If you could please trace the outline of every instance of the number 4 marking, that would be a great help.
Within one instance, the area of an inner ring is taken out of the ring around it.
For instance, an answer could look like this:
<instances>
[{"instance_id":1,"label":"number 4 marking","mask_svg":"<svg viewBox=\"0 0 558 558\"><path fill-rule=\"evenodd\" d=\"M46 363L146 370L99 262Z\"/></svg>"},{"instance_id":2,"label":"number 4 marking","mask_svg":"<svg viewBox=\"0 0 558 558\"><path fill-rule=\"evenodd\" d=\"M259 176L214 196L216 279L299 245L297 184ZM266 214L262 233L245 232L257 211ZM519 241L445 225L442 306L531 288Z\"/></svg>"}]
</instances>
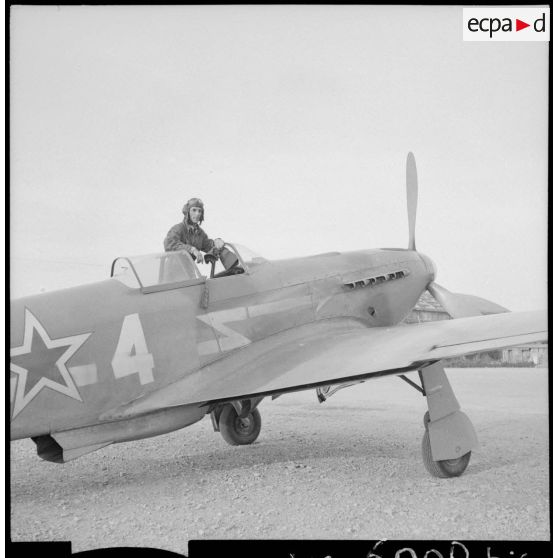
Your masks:
<instances>
[{"instance_id":1,"label":"number 4 marking","mask_svg":"<svg viewBox=\"0 0 558 558\"><path fill-rule=\"evenodd\" d=\"M153 373L154 363L153 356L149 353L141 323L139 318L139 314L132 314L124 317L119 339L112 362L113 371L116 379L138 373L141 385L154 381Z\"/></svg>"}]
</instances>

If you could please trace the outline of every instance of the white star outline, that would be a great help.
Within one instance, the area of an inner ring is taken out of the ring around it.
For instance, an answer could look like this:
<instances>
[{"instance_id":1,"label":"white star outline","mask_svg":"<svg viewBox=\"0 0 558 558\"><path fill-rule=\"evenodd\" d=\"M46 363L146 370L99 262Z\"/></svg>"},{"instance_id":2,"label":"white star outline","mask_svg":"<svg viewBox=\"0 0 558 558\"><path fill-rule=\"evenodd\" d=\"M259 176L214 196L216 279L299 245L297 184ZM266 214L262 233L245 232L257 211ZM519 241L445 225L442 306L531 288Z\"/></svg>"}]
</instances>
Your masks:
<instances>
[{"instance_id":1,"label":"white star outline","mask_svg":"<svg viewBox=\"0 0 558 558\"><path fill-rule=\"evenodd\" d=\"M34 399L43 388L47 387L62 394L83 402L82 398L66 365L67 361L72 357L92 333L81 334L55 339L51 339L43 326L28 308L25 309L23 345L10 349L10 357L22 355L31 353L33 334L33 330L37 331L48 349L67 346L67 350L56 360L56 365L66 384L62 384L45 377L41 378L26 395L25 392L28 370L10 362L10 370L18 375L12 420Z\"/></svg>"}]
</instances>

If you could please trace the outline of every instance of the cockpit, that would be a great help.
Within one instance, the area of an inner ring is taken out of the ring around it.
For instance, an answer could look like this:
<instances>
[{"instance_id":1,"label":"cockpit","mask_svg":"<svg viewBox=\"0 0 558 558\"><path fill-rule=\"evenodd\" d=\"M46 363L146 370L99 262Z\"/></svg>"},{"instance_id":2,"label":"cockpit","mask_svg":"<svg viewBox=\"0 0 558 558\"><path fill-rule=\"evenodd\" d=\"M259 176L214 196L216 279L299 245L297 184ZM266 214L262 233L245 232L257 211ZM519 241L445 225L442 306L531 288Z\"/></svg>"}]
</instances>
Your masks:
<instances>
[{"instance_id":1,"label":"cockpit","mask_svg":"<svg viewBox=\"0 0 558 558\"><path fill-rule=\"evenodd\" d=\"M120 257L114 260L111 269L111 277L132 288L140 288L142 292L147 293L183 287L202 283L208 279L218 279L233 275L253 272L255 268L267 262L262 256L239 244L226 243L224 248L218 258L209 254L205 255L203 264L196 265L190 254L185 251L176 251L129 257Z\"/></svg>"}]
</instances>

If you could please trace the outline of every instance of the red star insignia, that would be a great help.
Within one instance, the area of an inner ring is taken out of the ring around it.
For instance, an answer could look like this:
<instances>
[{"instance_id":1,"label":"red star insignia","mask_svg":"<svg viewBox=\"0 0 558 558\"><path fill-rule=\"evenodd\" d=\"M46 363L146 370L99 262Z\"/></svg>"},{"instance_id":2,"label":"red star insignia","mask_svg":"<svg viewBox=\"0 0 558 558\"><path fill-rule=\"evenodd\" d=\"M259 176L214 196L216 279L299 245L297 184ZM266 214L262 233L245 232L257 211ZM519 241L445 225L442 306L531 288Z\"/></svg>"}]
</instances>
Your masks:
<instances>
[{"instance_id":1,"label":"red star insignia","mask_svg":"<svg viewBox=\"0 0 558 558\"><path fill-rule=\"evenodd\" d=\"M17 375L17 385L15 392L13 415L12 419L16 417L43 388L48 388L77 400L82 401L80 394L72 378L67 366L69 360L89 337L91 333L81 334L55 339L51 339L45 329L30 310L25 308L24 336L22 345L11 349L10 354L11 359L10 370Z\"/></svg>"}]
</instances>

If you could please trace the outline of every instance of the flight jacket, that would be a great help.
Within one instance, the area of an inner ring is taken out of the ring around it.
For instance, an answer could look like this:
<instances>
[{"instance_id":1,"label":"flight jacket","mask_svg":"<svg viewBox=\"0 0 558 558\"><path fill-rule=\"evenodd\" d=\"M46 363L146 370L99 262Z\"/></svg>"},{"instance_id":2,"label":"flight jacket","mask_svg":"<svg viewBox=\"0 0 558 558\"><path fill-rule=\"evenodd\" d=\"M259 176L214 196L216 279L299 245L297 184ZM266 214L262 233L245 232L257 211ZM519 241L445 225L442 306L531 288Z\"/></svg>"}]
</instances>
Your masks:
<instances>
[{"instance_id":1,"label":"flight jacket","mask_svg":"<svg viewBox=\"0 0 558 558\"><path fill-rule=\"evenodd\" d=\"M185 218L184 221L173 226L169 231L164 241L164 247L165 251L187 250L191 255L193 248L207 253L214 249L214 241L210 239L203 229L198 224L187 224Z\"/></svg>"}]
</instances>

